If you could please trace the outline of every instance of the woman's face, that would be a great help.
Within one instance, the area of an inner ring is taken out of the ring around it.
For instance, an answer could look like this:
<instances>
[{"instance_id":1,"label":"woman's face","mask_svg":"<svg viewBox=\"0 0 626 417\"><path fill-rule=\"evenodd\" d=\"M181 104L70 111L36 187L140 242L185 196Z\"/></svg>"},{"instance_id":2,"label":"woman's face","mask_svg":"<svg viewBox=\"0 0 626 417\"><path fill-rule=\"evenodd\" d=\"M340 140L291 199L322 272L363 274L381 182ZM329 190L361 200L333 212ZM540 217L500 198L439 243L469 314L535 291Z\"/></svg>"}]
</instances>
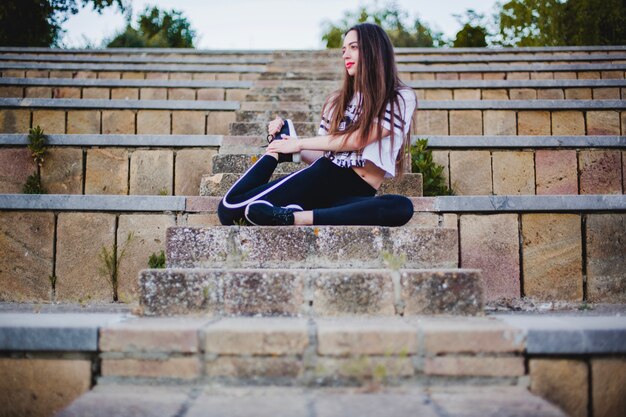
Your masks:
<instances>
[{"instance_id":1,"label":"woman's face","mask_svg":"<svg viewBox=\"0 0 626 417\"><path fill-rule=\"evenodd\" d=\"M344 60L344 64L347 71L350 76L355 76L358 64L359 56L358 39L356 30L350 30L346 35L344 39L342 50L342 56Z\"/></svg>"}]
</instances>

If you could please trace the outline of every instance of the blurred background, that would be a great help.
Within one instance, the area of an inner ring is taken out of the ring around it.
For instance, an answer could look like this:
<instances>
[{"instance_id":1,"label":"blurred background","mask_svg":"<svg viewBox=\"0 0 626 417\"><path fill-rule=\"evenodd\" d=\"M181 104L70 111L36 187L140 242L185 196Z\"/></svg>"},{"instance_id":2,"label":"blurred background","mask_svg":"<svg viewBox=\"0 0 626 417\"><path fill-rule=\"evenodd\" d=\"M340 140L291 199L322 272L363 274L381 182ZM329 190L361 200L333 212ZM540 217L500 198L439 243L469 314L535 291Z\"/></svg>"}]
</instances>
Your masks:
<instances>
[{"instance_id":1,"label":"blurred background","mask_svg":"<svg viewBox=\"0 0 626 417\"><path fill-rule=\"evenodd\" d=\"M426 0L368 1L350 0L234 0L228 1L202 0L1 0L0 5L0 46L48 46L68 48L135 47L191 47L203 49L320 49L339 46L343 32L353 24L365 21L376 22L384 27L397 47L548 46L575 45L618 45L626 43L626 1L622 0L444 0L437 2Z\"/></svg>"}]
</instances>

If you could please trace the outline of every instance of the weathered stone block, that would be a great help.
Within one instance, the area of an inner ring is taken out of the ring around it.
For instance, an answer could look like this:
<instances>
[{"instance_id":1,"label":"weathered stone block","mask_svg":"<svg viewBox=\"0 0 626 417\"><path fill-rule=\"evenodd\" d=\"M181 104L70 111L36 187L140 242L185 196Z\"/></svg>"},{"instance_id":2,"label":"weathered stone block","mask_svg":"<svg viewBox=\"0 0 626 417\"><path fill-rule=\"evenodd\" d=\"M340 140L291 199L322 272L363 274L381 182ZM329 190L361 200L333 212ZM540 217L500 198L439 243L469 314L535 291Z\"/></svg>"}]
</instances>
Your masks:
<instances>
[{"instance_id":1,"label":"weathered stone block","mask_svg":"<svg viewBox=\"0 0 626 417\"><path fill-rule=\"evenodd\" d=\"M423 338L425 355L434 356L449 353L466 353L473 354L523 352L525 348L523 331L491 318L475 317L427 317L416 320L416 324Z\"/></svg>"},{"instance_id":2,"label":"weathered stone block","mask_svg":"<svg viewBox=\"0 0 626 417\"><path fill-rule=\"evenodd\" d=\"M620 135L620 112L604 110L606 111L587 111L586 115L587 121L587 135Z\"/></svg>"},{"instance_id":3,"label":"weathered stone block","mask_svg":"<svg viewBox=\"0 0 626 417\"><path fill-rule=\"evenodd\" d=\"M239 73L220 73L216 74L216 80L228 80L237 81L241 78L240 77Z\"/></svg>"},{"instance_id":4,"label":"weathered stone block","mask_svg":"<svg viewBox=\"0 0 626 417\"><path fill-rule=\"evenodd\" d=\"M622 194L621 164L621 155L620 151L614 150L580 150L579 155L580 185L580 194Z\"/></svg>"},{"instance_id":5,"label":"weathered stone block","mask_svg":"<svg viewBox=\"0 0 626 417\"><path fill-rule=\"evenodd\" d=\"M82 99L110 99L110 90L107 88L82 88Z\"/></svg>"},{"instance_id":6,"label":"weathered stone block","mask_svg":"<svg viewBox=\"0 0 626 417\"><path fill-rule=\"evenodd\" d=\"M102 134L135 134L135 112L131 110L104 110L102 113Z\"/></svg>"},{"instance_id":7,"label":"weathered stone block","mask_svg":"<svg viewBox=\"0 0 626 417\"><path fill-rule=\"evenodd\" d=\"M550 111L518 111L518 135L551 135Z\"/></svg>"},{"instance_id":8,"label":"weathered stone block","mask_svg":"<svg viewBox=\"0 0 626 417\"><path fill-rule=\"evenodd\" d=\"M137 134L171 134L171 115L169 111L165 110L139 110L137 113Z\"/></svg>"},{"instance_id":9,"label":"weathered stone block","mask_svg":"<svg viewBox=\"0 0 626 417\"><path fill-rule=\"evenodd\" d=\"M578 194L577 161L577 154L575 150L535 150L536 191L537 195L563 195L565 194L574 195Z\"/></svg>"},{"instance_id":10,"label":"weathered stone block","mask_svg":"<svg viewBox=\"0 0 626 417\"><path fill-rule=\"evenodd\" d=\"M491 156L489 151L450 151L450 180L452 188L457 195L488 195L492 193L492 179Z\"/></svg>"},{"instance_id":11,"label":"weathered stone block","mask_svg":"<svg viewBox=\"0 0 626 417\"><path fill-rule=\"evenodd\" d=\"M169 72L169 79L174 80L191 80L193 75L192 73L175 72L171 72L170 74Z\"/></svg>"},{"instance_id":12,"label":"weathered stone block","mask_svg":"<svg viewBox=\"0 0 626 417\"><path fill-rule=\"evenodd\" d=\"M564 91L561 89L552 89L547 88L543 89L539 89L538 92L538 99L543 100L561 100L565 98Z\"/></svg>"},{"instance_id":13,"label":"weathered stone block","mask_svg":"<svg viewBox=\"0 0 626 417\"><path fill-rule=\"evenodd\" d=\"M201 366L200 359L194 355L190 357L171 357L164 359L121 359L103 358L101 365L102 376L121 377L154 378L169 378L185 380L195 379L201 375Z\"/></svg>"},{"instance_id":14,"label":"weathered stone block","mask_svg":"<svg viewBox=\"0 0 626 417\"><path fill-rule=\"evenodd\" d=\"M478 110L450 110L450 135L482 135L483 131L482 112Z\"/></svg>"},{"instance_id":15,"label":"weathered stone block","mask_svg":"<svg viewBox=\"0 0 626 417\"><path fill-rule=\"evenodd\" d=\"M415 271L400 271L401 296L404 315L453 314L471 315L481 313L483 303L483 292L478 271L458 270L453 270Z\"/></svg>"},{"instance_id":16,"label":"weathered stone block","mask_svg":"<svg viewBox=\"0 0 626 417\"><path fill-rule=\"evenodd\" d=\"M0 251L3 255L0 259L0 300L14 302L37 301L46 301L50 299L52 287L49 277L53 275L54 217L53 213L25 212L4 212L0 217Z\"/></svg>"},{"instance_id":17,"label":"weathered stone block","mask_svg":"<svg viewBox=\"0 0 626 417\"><path fill-rule=\"evenodd\" d=\"M485 89L483 90L482 91L482 99L485 100L508 100L509 98L508 94L508 90L504 89Z\"/></svg>"},{"instance_id":18,"label":"weathered stone block","mask_svg":"<svg viewBox=\"0 0 626 417\"><path fill-rule=\"evenodd\" d=\"M623 415L624 410L626 410L626 359L622 358L595 358L591 360L593 416L596 417L618 417Z\"/></svg>"},{"instance_id":19,"label":"weathered stone block","mask_svg":"<svg viewBox=\"0 0 626 417\"><path fill-rule=\"evenodd\" d=\"M352 269L343 274L339 271L315 278L312 283L313 299L313 308L318 315L325 316L354 314L394 315L394 292L391 275L382 274L378 271L371 273L364 271L356 275Z\"/></svg>"},{"instance_id":20,"label":"weathered stone block","mask_svg":"<svg viewBox=\"0 0 626 417\"><path fill-rule=\"evenodd\" d=\"M394 380L410 377L415 373L412 362L412 358L405 355L400 355L396 356L360 356L338 357L324 357L318 358L315 365L314 374L317 379L332 381L347 381L354 384L356 382Z\"/></svg>"},{"instance_id":21,"label":"weathered stone block","mask_svg":"<svg viewBox=\"0 0 626 417\"><path fill-rule=\"evenodd\" d=\"M514 111L503 111L489 110L484 112L485 124L485 135L516 135L517 129L516 115Z\"/></svg>"},{"instance_id":22,"label":"weathered stone block","mask_svg":"<svg viewBox=\"0 0 626 417\"><path fill-rule=\"evenodd\" d=\"M45 134L65 134L65 111L49 110L33 110L33 117L32 126L40 126L43 130Z\"/></svg>"},{"instance_id":23,"label":"weathered stone block","mask_svg":"<svg viewBox=\"0 0 626 417\"><path fill-rule=\"evenodd\" d=\"M577 111L552 111L552 135L561 135L565 136L572 135L585 135L585 121L583 112Z\"/></svg>"},{"instance_id":24,"label":"weathered stone block","mask_svg":"<svg viewBox=\"0 0 626 417\"><path fill-rule=\"evenodd\" d=\"M578 78L581 79L601 79L601 73L597 71L586 71L582 72L578 72Z\"/></svg>"},{"instance_id":25,"label":"weathered stone block","mask_svg":"<svg viewBox=\"0 0 626 417\"><path fill-rule=\"evenodd\" d=\"M593 88L593 100L621 100L620 93L620 88Z\"/></svg>"},{"instance_id":26,"label":"weathered stone block","mask_svg":"<svg viewBox=\"0 0 626 417\"><path fill-rule=\"evenodd\" d=\"M173 152L165 150L141 150L131 153L130 172L130 194L135 195L171 195L173 190Z\"/></svg>"},{"instance_id":27,"label":"weathered stone block","mask_svg":"<svg viewBox=\"0 0 626 417\"><path fill-rule=\"evenodd\" d=\"M307 319L293 318L227 318L205 327L202 331L204 341L202 347L204 352L222 355L266 355L271 356L294 355L302 355L309 344Z\"/></svg>"},{"instance_id":28,"label":"weathered stone block","mask_svg":"<svg viewBox=\"0 0 626 417\"><path fill-rule=\"evenodd\" d=\"M127 302L136 302L139 297L139 291L137 278L140 271L149 267L148 258L153 253L159 254L160 251L165 249L165 235L167 227L175 226L175 217L171 215L141 215L120 215L117 233L118 255L121 250L125 250L125 257L120 262L118 274L118 289L120 300ZM126 243L129 233L133 235L132 239Z\"/></svg>"},{"instance_id":29,"label":"weathered stone block","mask_svg":"<svg viewBox=\"0 0 626 417\"><path fill-rule=\"evenodd\" d=\"M135 88L111 88L111 99L124 100L135 100L139 99L139 89Z\"/></svg>"},{"instance_id":30,"label":"weathered stone block","mask_svg":"<svg viewBox=\"0 0 626 417\"><path fill-rule=\"evenodd\" d=\"M121 79L121 73L116 71L103 71L99 72L98 77L100 79Z\"/></svg>"},{"instance_id":31,"label":"weathered stone block","mask_svg":"<svg viewBox=\"0 0 626 417\"><path fill-rule=\"evenodd\" d=\"M20 98L24 97L24 90L22 87L16 86L1 86L0 89L0 97L5 98Z\"/></svg>"},{"instance_id":32,"label":"weathered stone block","mask_svg":"<svg viewBox=\"0 0 626 417\"><path fill-rule=\"evenodd\" d=\"M516 214L499 214L495 215L461 215L460 222L461 257L460 266L464 268L474 268L482 270L482 281L484 290L485 300L495 300L503 298L516 298L520 296L520 291L518 219Z\"/></svg>"},{"instance_id":33,"label":"weathered stone block","mask_svg":"<svg viewBox=\"0 0 626 417\"><path fill-rule=\"evenodd\" d=\"M168 100L196 100L196 90L189 88L169 88L168 91Z\"/></svg>"},{"instance_id":34,"label":"weathered stone block","mask_svg":"<svg viewBox=\"0 0 626 417\"><path fill-rule=\"evenodd\" d=\"M625 75L623 71L619 70L617 71L601 71L601 78L604 79L624 79Z\"/></svg>"},{"instance_id":35,"label":"weathered stone block","mask_svg":"<svg viewBox=\"0 0 626 417\"><path fill-rule=\"evenodd\" d=\"M81 79L94 79L98 78L99 71L78 71L74 73L74 77L72 78Z\"/></svg>"},{"instance_id":36,"label":"weathered stone block","mask_svg":"<svg viewBox=\"0 0 626 417\"><path fill-rule=\"evenodd\" d=\"M565 98L569 100L592 100L592 95L591 88L565 88Z\"/></svg>"},{"instance_id":37,"label":"weathered stone block","mask_svg":"<svg viewBox=\"0 0 626 417\"><path fill-rule=\"evenodd\" d=\"M304 282L299 274L286 273L282 271L262 270L250 271L242 270L238 272L234 271L228 278L223 281L223 287L224 313L230 315L249 315L293 316L301 312L304 301Z\"/></svg>"},{"instance_id":38,"label":"weathered stone block","mask_svg":"<svg viewBox=\"0 0 626 417\"><path fill-rule=\"evenodd\" d=\"M135 71L133 72L122 72L121 74L121 78L124 79L145 79L146 77L146 73L142 72Z\"/></svg>"},{"instance_id":39,"label":"weathered stone block","mask_svg":"<svg viewBox=\"0 0 626 417\"><path fill-rule=\"evenodd\" d=\"M69 110L67 117L67 134L99 134L101 125L101 116L100 111L94 110Z\"/></svg>"},{"instance_id":40,"label":"weathered stone block","mask_svg":"<svg viewBox=\"0 0 626 417\"><path fill-rule=\"evenodd\" d=\"M202 88L197 90L197 100L203 100L214 101L224 100L225 89L216 88ZM227 100L235 100L231 97L227 96Z\"/></svg>"},{"instance_id":41,"label":"weathered stone block","mask_svg":"<svg viewBox=\"0 0 626 417\"><path fill-rule=\"evenodd\" d=\"M420 110L416 112L417 121L415 128L417 134L444 135L449 135L448 120L448 112L444 110Z\"/></svg>"},{"instance_id":42,"label":"weathered stone block","mask_svg":"<svg viewBox=\"0 0 626 417\"><path fill-rule=\"evenodd\" d=\"M362 318L344 318L340 319L316 319L318 344L317 350L320 355L329 356L389 355L409 355L417 353L417 330L408 324L397 318L382 319Z\"/></svg>"},{"instance_id":43,"label":"weathered stone block","mask_svg":"<svg viewBox=\"0 0 626 417\"><path fill-rule=\"evenodd\" d=\"M454 72L446 73L441 72L439 73L435 73L435 76L436 80L457 80L460 78L459 77L458 73Z\"/></svg>"},{"instance_id":44,"label":"weathered stone block","mask_svg":"<svg viewBox=\"0 0 626 417\"><path fill-rule=\"evenodd\" d=\"M51 194L82 194L83 170L83 153L82 149L74 148L52 148L47 151L44 164L41 170L41 181L42 185L47 192Z\"/></svg>"},{"instance_id":45,"label":"weathered stone block","mask_svg":"<svg viewBox=\"0 0 626 417\"><path fill-rule=\"evenodd\" d=\"M563 214L523 214L522 219L524 295L547 300L581 300L583 295L582 286L582 263L581 220L579 215Z\"/></svg>"},{"instance_id":46,"label":"weathered stone block","mask_svg":"<svg viewBox=\"0 0 626 417\"><path fill-rule=\"evenodd\" d=\"M205 134L205 125L206 113L202 111L174 111L172 114L172 134L198 134L200 135Z\"/></svg>"},{"instance_id":47,"label":"weathered stone block","mask_svg":"<svg viewBox=\"0 0 626 417\"><path fill-rule=\"evenodd\" d=\"M526 80L530 79L530 73L528 72L508 72L506 78L508 80Z\"/></svg>"},{"instance_id":48,"label":"weathered stone block","mask_svg":"<svg viewBox=\"0 0 626 417\"><path fill-rule=\"evenodd\" d=\"M24 96L28 98L52 98L52 89L49 87L37 86L39 87L26 87L25 90L25 94Z\"/></svg>"},{"instance_id":49,"label":"weathered stone block","mask_svg":"<svg viewBox=\"0 0 626 417\"><path fill-rule=\"evenodd\" d=\"M128 153L126 149L104 148L98 149L88 149L86 157L85 194L105 194L126 195L128 191Z\"/></svg>"},{"instance_id":50,"label":"weathered stone block","mask_svg":"<svg viewBox=\"0 0 626 417\"><path fill-rule=\"evenodd\" d=\"M142 318L108 325L100 329L99 349L104 352L163 352L167 353L178 352L195 353L200 351L199 333L200 329L207 324L209 319L178 317L176 318Z\"/></svg>"},{"instance_id":51,"label":"weathered stone block","mask_svg":"<svg viewBox=\"0 0 626 417\"><path fill-rule=\"evenodd\" d=\"M201 179L203 175L212 171L212 161L217 152L213 150L191 149L181 150L176 152L175 177L175 195L199 195Z\"/></svg>"},{"instance_id":52,"label":"weathered stone block","mask_svg":"<svg viewBox=\"0 0 626 417\"><path fill-rule=\"evenodd\" d=\"M577 74L576 72L564 71L555 71L554 74L554 79L578 79Z\"/></svg>"},{"instance_id":53,"label":"weathered stone block","mask_svg":"<svg viewBox=\"0 0 626 417\"><path fill-rule=\"evenodd\" d=\"M529 364L531 383L530 388L532 392L548 400L562 409L571 417L587 417L588 395L588 366L584 361L569 359L530 359Z\"/></svg>"},{"instance_id":54,"label":"weathered stone block","mask_svg":"<svg viewBox=\"0 0 626 417\"><path fill-rule=\"evenodd\" d=\"M81 89L77 87L57 87L52 90L52 98L78 99L82 98L81 97Z\"/></svg>"},{"instance_id":55,"label":"weathered stone block","mask_svg":"<svg viewBox=\"0 0 626 417\"><path fill-rule=\"evenodd\" d=\"M456 89L454 90L453 91L455 100L480 100L481 98L481 90L479 89Z\"/></svg>"},{"instance_id":56,"label":"weathered stone block","mask_svg":"<svg viewBox=\"0 0 626 417\"><path fill-rule=\"evenodd\" d=\"M208 114L207 121L207 134L228 135L230 131L229 128L229 124L236 121L236 116L235 112L227 112L213 111Z\"/></svg>"},{"instance_id":57,"label":"weathered stone block","mask_svg":"<svg viewBox=\"0 0 626 417\"><path fill-rule=\"evenodd\" d=\"M27 133L30 127L31 115L29 110L17 109L0 109L0 133L19 133L23 134Z\"/></svg>"},{"instance_id":58,"label":"weathered stone block","mask_svg":"<svg viewBox=\"0 0 626 417\"><path fill-rule=\"evenodd\" d=\"M85 301L109 301L113 299L112 288L107 275L101 271L105 266L101 256L104 247L111 253L114 242L115 224L115 215L102 213L82 213L59 213L57 224L56 281L56 294L57 300L68 302Z\"/></svg>"},{"instance_id":59,"label":"weathered stone block","mask_svg":"<svg viewBox=\"0 0 626 417\"><path fill-rule=\"evenodd\" d=\"M28 177L32 174L36 172L36 165L33 160L30 151L25 147L17 149L13 148L0 149L0 193L5 194L21 193Z\"/></svg>"},{"instance_id":60,"label":"weathered stone block","mask_svg":"<svg viewBox=\"0 0 626 417\"><path fill-rule=\"evenodd\" d=\"M299 380L304 374L304 360L299 356L221 356L215 359L210 359L205 362L205 375L211 377L252 380L262 378L289 378L290 381ZM254 410L251 414L258 415L259 410ZM233 404L228 407L229 412L232 412ZM284 411L282 399L281 402L281 412Z\"/></svg>"},{"instance_id":61,"label":"weathered stone block","mask_svg":"<svg viewBox=\"0 0 626 417\"><path fill-rule=\"evenodd\" d=\"M506 151L502 152L492 152L493 176L493 190L495 195L531 195L535 194L535 179L534 158L532 152L519 152Z\"/></svg>"},{"instance_id":62,"label":"weathered stone block","mask_svg":"<svg viewBox=\"0 0 626 417\"><path fill-rule=\"evenodd\" d=\"M626 215L622 213L615 213L611 214L587 214L586 232L587 297L591 302L618 303L626 303L626 281L623 276L626 269L626 231Z\"/></svg>"},{"instance_id":63,"label":"weathered stone block","mask_svg":"<svg viewBox=\"0 0 626 417\"><path fill-rule=\"evenodd\" d=\"M53 415L60 411L81 395L89 390L91 386L91 361L83 359L64 359L0 358L0 372L3 376L0 380L0 387L2 411L2 416L24 416L43 417Z\"/></svg>"},{"instance_id":64,"label":"weathered stone block","mask_svg":"<svg viewBox=\"0 0 626 417\"><path fill-rule=\"evenodd\" d=\"M193 73L192 75L192 79L195 80L216 80L216 78L215 73Z\"/></svg>"},{"instance_id":65,"label":"weathered stone block","mask_svg":"<svg viewBox=\"0 0 626 417\"><path fill-rule=\"evenodd\" d=\"M448 89L429 89L425 90L425 96L427 100L451 100L453 99L452 90Z\"/></svg>"},{"instance_id":66,"label":"weathered stone block","mask_svg":"<svg viewBox=\"0 0 626 417\"><path fill-rule=\"evenodd\" d=\"M509 90L510 100L532 100L537 99L537 90L528 88L513 88Z\"/></svg>"},{"instance_id":67,"label":"weathered stone block","mask_svg":"<svg viewBox=\"0 0 626 417\"><path fill-rule=\"evenodd\" d=\"M244 101L247 94L248 94L249 90L247 89L227 89L226 91L225 89L226 96L226 100L231 101ZM198 92L198 99L200 99L200 89ZM211 99L214 100L222 100L222 98L214 98L216 99ZM219 97L219 95L216 96Z\"/></svg>"},{"instance_id":68,"label":"weathered stone block","mask_svg":"<svg viewBox=\"0 0 626 417\"><path fill-rule=\"evenodd\" d=\"M167 88L140 88L140 100L167 100Z\"/></svg>"},{"instance_id":69,"label":"weathered stone block","mask_svg":"<svg viewBox=\"0 0 626 417\"><path fill-rule=\"evenodd\" d=\"M425 359L424 372L427 375L454 376L485 376L494 377L521 376L525 374L524 358L520 356L510 357L486 357L464 356L439 356L437 357L430 357Z\"/></svg>"}]
</instances>

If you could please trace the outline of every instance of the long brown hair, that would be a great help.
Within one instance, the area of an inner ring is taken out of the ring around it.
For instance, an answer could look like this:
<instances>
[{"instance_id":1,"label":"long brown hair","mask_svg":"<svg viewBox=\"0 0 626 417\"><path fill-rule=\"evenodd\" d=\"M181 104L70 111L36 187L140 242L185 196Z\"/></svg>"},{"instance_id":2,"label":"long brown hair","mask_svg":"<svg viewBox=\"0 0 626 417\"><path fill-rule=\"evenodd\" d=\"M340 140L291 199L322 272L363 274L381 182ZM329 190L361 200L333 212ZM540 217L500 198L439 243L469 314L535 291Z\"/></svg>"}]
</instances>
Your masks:
<instances>
[{"instance_id":1,"label":"long brown hair","mask_svg":"<svg viewBox=\"0 0 626 417\"><path fill-rule=\"evenodd\" d=\"M388 104L390 104L391 150L395 141L394 123L403 127L411 122L411 116L408 121L396 117L396 111L399 107L399 100L403 99L398 93L401 88L409 88L399 78L397 71L393 46L388 36L380 26L369 23L361 23L350 28L344 33L344 37L352 30L356 31L359 55L356 76L350 76L345 69L342 87L331 95L324 105L322 113L326 114L327 107L333 111L330 117L330 136L357 133L359 149L363 149L373 133L382 138L382 126L380 122L386 118L385 111ZM361 102L357 104L358 118L344 129L340 131L339 127L344 117L344 112L354 96L357 91L361 94ZM410 129L408 134L402 136L403 146L396 159L397 170L400 174L403 170L406 154L408 150Z\"/></svg>"}]
</instances>

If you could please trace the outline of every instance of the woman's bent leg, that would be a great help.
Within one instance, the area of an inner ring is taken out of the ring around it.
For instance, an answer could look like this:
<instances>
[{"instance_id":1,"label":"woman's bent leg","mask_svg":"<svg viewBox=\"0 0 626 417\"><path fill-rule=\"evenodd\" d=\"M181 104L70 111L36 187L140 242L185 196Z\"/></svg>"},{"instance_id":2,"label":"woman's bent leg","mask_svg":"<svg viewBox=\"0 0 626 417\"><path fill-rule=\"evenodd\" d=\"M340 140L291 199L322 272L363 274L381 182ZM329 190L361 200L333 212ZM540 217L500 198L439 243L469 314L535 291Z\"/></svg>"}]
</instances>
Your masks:
<instances>
[{"instance_id":1,"label":"woman's bent leg","mask_svg":"<svg viewBox=\"0 0 626 417\"><path fill-rule=\"evenodd\" d=\"M332 207L313 210L313 223L316 225L367 225L390 226L401 226L407 223L413 215L414 209L411 200L406 197L399 195L382 195L384 196L366 197L355 197L347 199Z\"/></svg>"}]
</instances>

